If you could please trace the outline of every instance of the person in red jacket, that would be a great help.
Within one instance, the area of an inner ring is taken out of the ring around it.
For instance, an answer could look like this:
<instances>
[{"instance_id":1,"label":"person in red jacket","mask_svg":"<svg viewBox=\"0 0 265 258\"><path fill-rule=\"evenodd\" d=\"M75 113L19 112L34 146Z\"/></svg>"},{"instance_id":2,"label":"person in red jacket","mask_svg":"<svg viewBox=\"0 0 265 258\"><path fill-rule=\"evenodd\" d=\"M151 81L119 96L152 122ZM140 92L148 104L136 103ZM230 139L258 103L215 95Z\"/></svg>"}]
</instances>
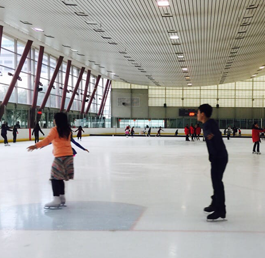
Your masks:
<instances>
[{"instance_id":1,"label":"person in red jacket","mask_svg":"<svg viewBox=\"0 0 265 258\"><path fill-rule=\"evenodd\" d=\"M195 135L195 129L193 125L194 124L191 124L190 129L190 133L192 141L194 141Z\"/></svg>"},{"instance_id":2,"label":"person in red jacket","mask_svg":"<svg viewBox=\"0 0 265 258\"><path fill-rule=\"evenodd\" d=\"M197 124L195 129L195 133L198 141L199 139L200 141L201 128L199 124Z\"/></svg>"},{"instance_id":3,"label":"person in red jacket","mask_svg":"<svg viewBox=\"0 0 265 258\"><path fill-rule=\"evenodd\" d=\"M184 129L186 137L186 141L190 141L189 138L190 131L189 128L188 123Z\"/></svg>"},{"instance_id":4,"label":"person in red jacket","mask_svg":"<svg viewBox=\"0 0 265 258\"><path fill-rule=\"evenodd\" d=\"M265 130L261 128L260 129L257 122L255 122L252 127L252 139L254 144L253 149L252 155L253 154L261 154L260 151L260 134L261 132L265 132ZM256 150L256 146L257 148L257 153Z\"/></svg>"}]
</instances>

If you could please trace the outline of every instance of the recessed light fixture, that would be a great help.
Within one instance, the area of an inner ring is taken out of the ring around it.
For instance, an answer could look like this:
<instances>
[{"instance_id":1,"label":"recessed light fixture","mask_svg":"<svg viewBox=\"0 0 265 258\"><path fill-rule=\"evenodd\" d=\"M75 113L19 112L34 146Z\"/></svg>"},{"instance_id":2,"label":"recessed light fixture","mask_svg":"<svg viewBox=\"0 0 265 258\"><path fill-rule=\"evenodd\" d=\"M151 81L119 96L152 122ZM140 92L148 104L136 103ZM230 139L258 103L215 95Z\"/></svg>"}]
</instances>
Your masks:
<instances>
[{"instance_id":1,"label":"recessed light fixture","mask_svg":"<svg viewBox=\"0 0 265 258\"><path fill-rule=\"evenodd\" d=\"M265 67L265 66L261 66L261 67L258 68L260 69L264 69Z\"/></svg>"},{"instance_id":2,"label":"recessed light fixture","mask_svg":"<svg viewBox=\"0 0 265 258\"><path fill-rule=\"evenodd\" d=\"M78 50L74 49L71 48L71 51L74 52L78 52Z\"/></svg>"},{"instance_id":3,"label":"recessed light fixture","mask_svg":"<svg viewBox=\"0 0 265 258\"><path fill-rule=\"evenodd\" d=\"M46 34L43 36L50 38L55 38L55 37L51 35L46 35Z\"/></svg>"},{"instance_id":4,"label":"recessed light fixture","mask_svg":"<svg viewBox=\"0 0 265 258\"><path fill-rule=\"evenodd\" d=\"M69 0L65 0L61 2L67 6L77 6L77 4L73 1Z\"/></svg>"},{"instance_id":5,"label":"recessed light fixture","mask_svg":"<svg viewBox=\"0 0 265 258\"><path fill-rule=\"evenodd\" d=\"M73 12L78 16L83 16L84 17L89 15L87 14L85 14L87 13L80 11L82 12Z\"/></svg>"},{"instance_id":6,"label":"recessed light fixture","mask_svg":"<svg viewBox=\"0 0 265 258\"><path fill-rule=\"evenodd\" d=\"M116 73L112 72L109 74L116 75L114 74Z\"/></svg>"},{"instance_id":7,"label":"recessed light fixture","mask_svg":"<svg viewBox=\"0 0 265 258\"><path fill-rule=\"evenodd\" d=\"M97 29L94 29L95 32L101 33L106 32L102 29L101 28Z\"/></svg>"},{"instance_id":8,"label":"recessed light fixture","mask_svg":"<svg viewBox=\"0 0 265 258\"><path fill-rule=\"evenodd\" d=\"M192 83L189 83L186 85L191 86L192 86Z\"/></svg>"},{"instance_id":9,"label":"recessed light fixture","mask_svg":"<svg viewBox=\"0 0 265 258\"><path fill-rule=\"evenodd\" d=\"M125 51L119 51L120 54L127 54L127 52Z\"/></svg>"},{"instance_id":10,"label":"recessed light fixture","mask_svg":"<svg viewBox=\"0 0 265 258\"><path fill-rule=\"evenodd\" d=\"M158 0L157 3L159 7L168 7L170 5L168 0Z\"/></svg>"},{"instance_id":11,"label":"recessed light fixture","mask_svg":"<svg viewBox=\"0 0 265 258\"><path fill-rule=\"evenodd\" d=\"M44 32L44 30L40 28L31 28L35 31L40 32Z\"/></svg>"},{"instance_id":12,"label":"recessed light fixture","mask_svg":"<svg viewBox=\"0 0 265 258\"><path fill-rule=\"evenodd\" d=\"M67 45L61 45L66 48L71 48L71 46Z\"/></svg>"},{"instance_id":13,"label":"recessed light fixture","mask_svg":"<svg viewBox=\"0 0 265 258\"><path fill-rule=\"evenodd\" d=\"M0 8L6 8L4 6L0 6Z\"/></svg>"},{"instance_id":14,"label":"recessed light fixture","mask_svg":"<svg viewBox=\"0 0 265 258\"><path fill-rule=\"evenodd\" d=\"M96 62L92 60L88 60L89 62L94 63Z\"/></svg>"},{"instance_id":15,"label":"recessed light fixture","mask_svg":"<svg viewBox=\"0 0 265 258\"><path fill-rule=\"evenodd\" d=\"M77 53L77 55L82 56L86 56L83 54Z\"/></svg>"},{"instance_id":16,"label":"recessed light fixture","mask_svg":"<svg viewBox=\"0 0 265 258\"><path fill-rule=\"evenodd\" d=\"M253 75L251 76L253 77L258 76L255 74Z\"/></svg>"},{"instance_id":17,"label":"recessed light fixture","mask_svg":"<svg viewBox=\"0 0 265 258\"><path fill-rule=\"evenodd\" d=\"M182 59L183 57L184 59L184 55L178 55L177 57Z\"/></svg>"},{"instance_id":18,"label":"recessed light fixture","mask_svg":"<svg viewBox=\"0 0 265 258\"><path fill-rule=\"evenodd\" d=\"M136 60L132 59L128 59L128 61L134 62Z\"/></svg>"},{"instance_id":19,"label":"recessed light fixture","mask_svg":"<svg viewBox=\"0 0 265 258\"><path fill-rule=\"evenodd\" d=\"M182 67L183 72L184 71L188 71L188 68L186 67Z\"/></svg>"},{"instance_id":20,"label":"recessed light fixture","mask_svg":"<svg viewBox=\"0 0 265 258\"><path fill-rule=\"evenodd\" d=\"M186 81L187 80L190 80L190 76L185 76Z\"/></svg>"},{"instance_id":21,"label":"recessed light fixture","mask_svg":"<svg viewBox=\"0 0 265 258\"><path fill-rule=\"evenodd\" d=\"M123 56L126 58L132 58L129 56Z\"/></svg>"},{"instance_id":22,"label":"recessed light fixture","mask_svg":"<svg viewBox=\"0 0 265 258\"><path fill-rule=\"evenodd\" d=\"M114 45L118 45L118 43L114 42L108 42L108 44Z\"/></svg>"},{"instance_id":23,"label":"recessed light fixture","mask_svg":"<svg viewBox=\"0 0 265 258\"><path fill-rule=\"evenodd\" d=\"M106 39L110 40L112 38L108 36L100 36L104 39Z\"/></svg>"},{"instance_id":24,"label":"recessed light fixture","mask_svg":"<svg viewBox=\"0 0 265 258\"><path fill-rule=\"evenodd\" d=\"M20 22L26 25L33 25L33 24L27 21L24 21L20 20ZM0 8L1 8L1 7L0 6Z\"/></svg>"},{"instance_id":25,"label":"recessed light fixture","mask_svg":"<svg viewBox=\"0 0 265 258\"><path fill-rule=\"evenodd\" d=\"M173 29L170 29L169 28L168 33L177 33L177 30Z\"/></svg>"},{"instance_id":26,"label":"recessed light fixture","mask_svg":"<svg viewBox=\"0 0 265 258\"><path fill-rule=\"evenodd\" d=\"M173 42L172 44L173 46L176 45L182 45L178 42Z\"/></svg>"},{"instance_id":27,"label":"recessed light fixture","mask_svg":"<svg viewBox=\"0 0 265 258\"><path fill-rule=\"evenodd\" d=\"M177 35L172 35L171 34L170 39L173 40L179 39L179 36Z\"/></svg>"},{"instance_id":28,"label":"recessed light fixture","mask_svg":"<svg viewBox=\"0 0 265 258\"><path fill-rule=\"evenodd\" d=\"M95 21L85 21L85 23L87 23L89 25L97 25L97 22Z\"/></svg>"}]
</instances>

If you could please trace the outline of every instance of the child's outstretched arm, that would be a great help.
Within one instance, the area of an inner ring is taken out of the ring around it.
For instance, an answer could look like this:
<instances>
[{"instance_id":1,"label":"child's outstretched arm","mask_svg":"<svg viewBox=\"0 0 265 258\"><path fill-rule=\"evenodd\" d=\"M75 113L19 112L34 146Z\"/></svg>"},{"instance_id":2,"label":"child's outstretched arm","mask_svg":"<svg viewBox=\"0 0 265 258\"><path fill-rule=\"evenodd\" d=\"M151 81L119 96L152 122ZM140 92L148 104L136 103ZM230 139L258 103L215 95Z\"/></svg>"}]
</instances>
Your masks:
<instances>
[{"instance_id":1,"label":"child's outstretched arm","mask_svg":"<svg viewBox=\"0 0 265 258\"><path fill-rule=\"evenodd\" d=\"M76 146L85 151L90 152L78 143L72 138L71 137L71 142L75 144Z\"/></svg>"},{"instance_id":2,"label":"child's outstretched arm","mask_svg":"<svg viewBox=\"0 0 265 258\"><path fill-rule=\"evenodd\" d=\"M56 136L56 130L58 130L54 127L55 128L52 128L48 136L44 138L41 142L39 142L34 145L27 147L28 151L32 151L36 149L44 147L50 144L52 141Z\"/></svg>"}]
</instances>

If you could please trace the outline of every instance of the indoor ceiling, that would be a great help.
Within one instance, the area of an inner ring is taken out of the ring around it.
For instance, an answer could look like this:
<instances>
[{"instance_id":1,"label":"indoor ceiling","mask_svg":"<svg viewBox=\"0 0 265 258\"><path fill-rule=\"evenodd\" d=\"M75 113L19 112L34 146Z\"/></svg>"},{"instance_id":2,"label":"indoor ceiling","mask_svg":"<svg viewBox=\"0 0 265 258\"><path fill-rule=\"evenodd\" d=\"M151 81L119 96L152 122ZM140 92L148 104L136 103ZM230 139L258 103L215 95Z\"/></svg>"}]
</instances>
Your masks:
<instances>
[{"instance_id":1,"label":"indoor ceiling","mask_svg":"<svg viewBox=\"0 0 265 258\"><path fill-rule=\"evenodd\" d=\"M265 75L265 69L259 69L265 62L265 0L169 0L169 7L159 7L156 0L44 0L0 0L0 20L4 26L4 32L8 33L15 29L36 40L64 54L65 59L69 58L77 61L99 73L113 79L136 84L170 86L185 86L189 83L195 86L214 85L248 79L252 76ZM36 32L31 28L41 28L45 32ZM171 36L180 37L177 39L170 39Z\"/></svg>"}]
</instances>

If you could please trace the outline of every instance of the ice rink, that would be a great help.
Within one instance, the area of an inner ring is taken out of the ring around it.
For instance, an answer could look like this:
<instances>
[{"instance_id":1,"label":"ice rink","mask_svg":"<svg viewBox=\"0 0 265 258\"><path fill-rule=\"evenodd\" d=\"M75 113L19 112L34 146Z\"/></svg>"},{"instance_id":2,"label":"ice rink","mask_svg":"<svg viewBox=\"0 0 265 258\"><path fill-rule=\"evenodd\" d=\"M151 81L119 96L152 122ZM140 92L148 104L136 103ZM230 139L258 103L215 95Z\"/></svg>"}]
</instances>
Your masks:
<instances>
[{"instance_id":1,"label":"ice rink","mask_svg":"<svg viewBox=\"0 0 265 258\"><path fill-rule=\"evenodd\" d=\"M167 257L194 258L239 258L262 257L265 251L265 142L261 144L261 155L252 155L252 139L237 139L225 140L229 155L229 162L224 176L227 204L227 221L217 222L206 222L206 215L203 211L204 207L209 205L212 191L207 150L204 142L185 142L183 138L155 138L137 137L133 138L117 137L88 137L82 139L81 144L89 150L89 154L75 147L78 153L74 160L75 164L75 180L66 183L67 207L57 210L44 210L42 206L53 198L49 179L50 169L53 160L52 145L28 154L25 148L34 142L19 142L8 147L0 145L1 152L0 209L0 258L60 258L83 258L87 257L98 258L163 258Z\"/></svg>"}]
</instances>

